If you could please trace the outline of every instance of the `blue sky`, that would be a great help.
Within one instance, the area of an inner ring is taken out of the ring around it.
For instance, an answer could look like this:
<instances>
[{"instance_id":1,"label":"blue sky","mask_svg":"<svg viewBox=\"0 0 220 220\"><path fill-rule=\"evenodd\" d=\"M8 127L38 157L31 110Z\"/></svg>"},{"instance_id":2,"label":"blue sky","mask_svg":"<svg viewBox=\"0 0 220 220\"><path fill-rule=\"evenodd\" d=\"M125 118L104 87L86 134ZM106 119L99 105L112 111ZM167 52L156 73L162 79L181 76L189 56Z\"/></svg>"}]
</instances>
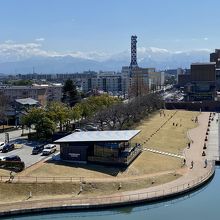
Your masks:
<instances>
[{"instance_id":1,"label":"blue sky","mask_svg":"<svg viewBox=\"0 0 220 220\"><path fill-rule=\"evenodd\" d=\"M181 51L197 49L212 49L220 47L220 21L219 16L220 0L114 0L2 0L0 3L0 44L14 44L25 45L28 43L38 43L41 50L61 53L78 51L85 52L94 52L112 54L120 52L129 49L130 41L130 35L135 34L138 36L138 47L152 47L163 48L173 51Z\"/></svg>"}]
</instances>

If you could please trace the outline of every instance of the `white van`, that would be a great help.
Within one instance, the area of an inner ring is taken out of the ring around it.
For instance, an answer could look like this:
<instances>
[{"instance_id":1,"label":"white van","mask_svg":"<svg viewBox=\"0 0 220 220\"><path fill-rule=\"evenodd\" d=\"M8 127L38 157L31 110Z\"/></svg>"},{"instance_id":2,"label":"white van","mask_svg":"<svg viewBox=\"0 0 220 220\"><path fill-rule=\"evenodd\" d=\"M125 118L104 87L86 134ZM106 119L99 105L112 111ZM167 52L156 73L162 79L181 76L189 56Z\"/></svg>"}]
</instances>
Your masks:
<instances>
[{"instance_id":1,"label":"white van","mask_svg":"<svg viewBox=\"0 0 220 220\"><path fill-rule=\"evenodd\" d=\"M48 144L44 146L44 150L42 151L42 155L49 155L55 152L56 150L56 145L54 144Z\"/></svg>"}]
</instances>

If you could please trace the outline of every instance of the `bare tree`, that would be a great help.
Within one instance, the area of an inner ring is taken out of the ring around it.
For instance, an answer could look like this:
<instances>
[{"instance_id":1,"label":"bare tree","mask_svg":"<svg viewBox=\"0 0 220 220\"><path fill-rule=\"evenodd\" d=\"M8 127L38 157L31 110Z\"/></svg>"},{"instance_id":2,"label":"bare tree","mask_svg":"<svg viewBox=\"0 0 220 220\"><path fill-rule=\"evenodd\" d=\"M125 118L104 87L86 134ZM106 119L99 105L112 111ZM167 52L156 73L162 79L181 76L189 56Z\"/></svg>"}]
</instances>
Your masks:
<instances>
[{"instance_id":1,"label":"bare tree","mask_svg":"<svg viewBox=\"0 0 220 220\"><path fill-rule=\"evenodd\" d=\"M8 103L7 97L2 93L0 91L0 123L4 123L5 119L6 121L6 117L5 110L6 112L6 107Z\"/></svg>"},{"instance_id":2,"label":"bare tree","mask_svg":"<svg viewBox=\"0 0 220 220\"><path fill-rule=\"evenodd\" d=\"M100 126L103 131L106 127L109 129L113 130L118 129L122 129L126 128L130 126L134 123L139 121L151 112L161 108L163 106L161 100L159 96L155 94L149 94L147 95L138 97L127 103L118 103L100 111L92 118L93 122L100 125Z\"/></svg>"}]
</instances>

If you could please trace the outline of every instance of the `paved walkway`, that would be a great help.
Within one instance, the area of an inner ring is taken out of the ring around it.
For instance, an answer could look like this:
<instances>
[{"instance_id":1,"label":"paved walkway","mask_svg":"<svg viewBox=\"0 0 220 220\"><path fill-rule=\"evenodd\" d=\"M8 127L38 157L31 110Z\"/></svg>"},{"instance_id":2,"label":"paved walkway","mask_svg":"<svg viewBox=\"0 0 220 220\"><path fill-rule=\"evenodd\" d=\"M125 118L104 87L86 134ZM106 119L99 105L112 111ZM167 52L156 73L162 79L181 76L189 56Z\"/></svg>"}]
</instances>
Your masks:
<instances>
[{"instance_id":1,"label":"paved walkway","mask_svg":"<svg viewBox=\"0 0 220 220\"><path fill-rule=\"evenodd\" d=\"M16 130L6 132L8 131L6 131L2 133L0 133L0 141L4 142L5 140L5 133L8 133L9 135L9 140L12 141L19 139L23 139L28 137L24 136L22 138L21 134L22 136L22 129L18 129ZM33 130L28 131L30 130L28 129L24 129L24 134L28 134L29 132L33 132Z\"/></svg>"},{"instance_id":2,"label":"paved walkway","mask_svg":"<svg viewBox=\"0 0 220 220\"><path fill-rule=\"evenodd\" d=\"M207 159L210 160L219 160L220 153L219 144L219 114L216 113L213 118L213 116L212 115L213 120L210 126L210 130L208 138L207 147L207 151L206 149L207 155Z\"/></svg>"},{"instance_id":3,"label":"paved walkway","mask_svg":"<svg viewBox=\"0 0 220 220\"><path fill-rule=\"evenodd\" d=\"M180 158L180 159L184 159L185 157L182 155L175 154L173 153L165 152L154 149L149 148L145 148L142 150L146 151L150 151L150 152L159 154L168 156Z\"/></svg>"},{"instance_id":4,"label":"paved walkway","mask_svg":"<svg viewBox=\"0 0 220 220\"><path fill-rule=\"evenodd\" d=\"M152 199L156 199L186 191L200 184L204 181L208 179L213 173L213 163L209 163L205 169L204 166L204 162L205 158L202 154L204 142L204 138L206 133L209 116L209 113L203 113L198 117L199 121L199 126L189 131L188 134L192 141L190 148L186 148L184 151L185 159L186 157L187 171L183 176L171 182L164 184L144 189L126 192L122 192L109 196L102 196L86 198L80 197L82 198L65 198L49 200L37 201L29 201L6 204L0 206L0 214L6 211L20 212L19 209L25 210L36 209L39 211L43 209L46 210L52 207L55 211L56 209L75 208L85 208L101 206L110 206L114 204L119 204L121 203L130 204L141 200L146 201L152 201ZM195 162L191 170L191 161Z\"/></svg>"}]
</instances>

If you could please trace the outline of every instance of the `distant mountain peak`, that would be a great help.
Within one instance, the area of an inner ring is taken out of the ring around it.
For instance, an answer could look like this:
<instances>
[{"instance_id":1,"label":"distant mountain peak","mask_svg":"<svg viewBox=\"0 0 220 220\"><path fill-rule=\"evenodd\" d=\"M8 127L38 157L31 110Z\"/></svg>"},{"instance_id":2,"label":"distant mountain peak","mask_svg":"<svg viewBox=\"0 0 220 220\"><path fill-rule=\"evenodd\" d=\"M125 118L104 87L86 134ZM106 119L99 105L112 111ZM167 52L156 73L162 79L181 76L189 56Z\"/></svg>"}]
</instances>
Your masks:
<instances>
[{"instance_id":1,"label":"distant mountain peak","mask_svg":"<svg viewBox=\"0 0 220 220\"><path fill-rule=\"evenodd\" d=\"M31 73L34 67L36 72L43 73L51 73L82 72L88 70L92 70L97 71L101 70L105 71L109 70L120 71L122 66L129 65L130 61L130 51L126 50L120 53L110 55L102 53L93 52L85 53L79 52L63 54L59 54L55 52L47 53L39 52L35 54L29 53L14 53L11 57L9 53L10 49L9 47L7 51L8 55L4 57L4 53L0 51L0 72L8 74ZM170 51L166 49L153 47L146 48L141 46L138 50L138 61L139 66L146 67L154 67L158 69L176 68L180 67L185 68L189 68L190 64L194 62L205 62L209 61L209 54L211 51L207 49L194 50L188 51ZM28 45L28 48L34 48L35 50L39 50L38 45Z\"/></svg>"}]
</instances>

